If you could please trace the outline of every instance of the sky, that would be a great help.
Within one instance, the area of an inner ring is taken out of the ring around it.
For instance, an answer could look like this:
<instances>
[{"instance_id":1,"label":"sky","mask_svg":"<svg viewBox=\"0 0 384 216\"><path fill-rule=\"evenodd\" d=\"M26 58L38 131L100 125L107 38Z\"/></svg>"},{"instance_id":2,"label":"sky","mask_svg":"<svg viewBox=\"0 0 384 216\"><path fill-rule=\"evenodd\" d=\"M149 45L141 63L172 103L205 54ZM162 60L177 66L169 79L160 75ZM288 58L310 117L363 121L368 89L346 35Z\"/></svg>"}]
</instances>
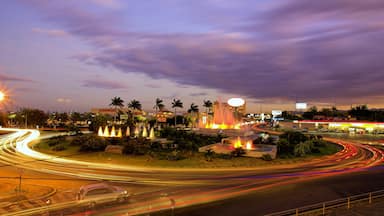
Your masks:
<instances>
[{"instance_id":1,"label":"sky","mask_svg":"<svg viewBox=\"0 0 384 216\"><path fill-rule=\"evenodd\" d=\"M243 0L239 1L217 0L6 0L0 2L0 88L8 94L7 101L2 104L3 108L14 109L33 107L51 111L89 111L94 107L107 107L114 96L121 97L127 103L133 99L138 99L146 110L151 110L157 97L163 99L167 108L171 107L172 98L181 99L186 110L192 102L201 106L204 99L225 101L232 97L243 97L247 102L248 112L268 111L275 109L293 110L296 100L320 107L349 107L353 105L366 104L370 107L384 107L384 45L384 0L325 0L319 1L297 0Z\"/></svg>"}]
</instances>

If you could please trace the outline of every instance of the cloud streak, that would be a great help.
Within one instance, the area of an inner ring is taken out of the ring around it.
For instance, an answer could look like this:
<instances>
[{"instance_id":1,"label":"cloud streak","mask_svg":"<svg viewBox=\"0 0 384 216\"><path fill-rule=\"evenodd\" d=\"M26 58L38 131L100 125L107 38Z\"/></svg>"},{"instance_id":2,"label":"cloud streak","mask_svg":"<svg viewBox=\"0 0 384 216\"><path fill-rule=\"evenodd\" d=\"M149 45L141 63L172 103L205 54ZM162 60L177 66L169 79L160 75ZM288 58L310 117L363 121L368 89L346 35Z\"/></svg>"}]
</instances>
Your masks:
<instances>
[{"instance_id":1,"label":"cloud streak","mask_svg":"<svg viewBox=\"0 0 384 216\"><path fill-rule=\"evenodd\" d=\"M90 79L88 80L84 80L82 85L83 87L92 88L96 88L109 90L120 89L124 89L128 87L124 84L116 81L112 81L103 79Z\"/></svg>"},{"instance_id":2,"label":"cloud streak","mask_svg":"<svg viewBox=\"0 0 384 216\"><path fill-rule=\"evenodd\" d=\"M0 81L4 81L17 82L36 82L32 80L27 78L15 76L5 74L1 74L0 72Z\"/></svg>"}]
</instances>

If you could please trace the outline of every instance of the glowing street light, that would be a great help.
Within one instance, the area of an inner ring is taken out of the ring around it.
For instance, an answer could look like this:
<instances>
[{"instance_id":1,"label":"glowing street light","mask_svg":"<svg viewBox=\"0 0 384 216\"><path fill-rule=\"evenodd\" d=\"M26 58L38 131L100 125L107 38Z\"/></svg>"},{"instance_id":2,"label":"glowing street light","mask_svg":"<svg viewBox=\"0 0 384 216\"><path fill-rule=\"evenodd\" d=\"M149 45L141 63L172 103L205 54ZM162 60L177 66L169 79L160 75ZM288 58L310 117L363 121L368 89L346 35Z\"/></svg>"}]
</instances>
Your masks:
<instances>
[{"instance_id":1,"label":"glowing street light","mask_svg":"<svg viewBox=\"0 0 384 216\"><path fill-rule=\"evenodd\" d=\"M0 101L3 101L5 99L5 95L1 90L0 92Z\"/></svg>"}]
</instances>

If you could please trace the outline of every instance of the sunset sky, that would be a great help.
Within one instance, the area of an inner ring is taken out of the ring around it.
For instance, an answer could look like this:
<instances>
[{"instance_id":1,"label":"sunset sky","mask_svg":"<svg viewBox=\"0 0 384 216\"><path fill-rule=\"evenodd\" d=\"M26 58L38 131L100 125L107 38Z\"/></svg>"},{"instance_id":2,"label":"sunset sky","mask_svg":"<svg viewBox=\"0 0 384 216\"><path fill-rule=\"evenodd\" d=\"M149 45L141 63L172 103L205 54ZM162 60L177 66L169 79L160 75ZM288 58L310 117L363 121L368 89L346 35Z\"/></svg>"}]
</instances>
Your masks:
<instances>
[{"instance_id":1,"label":"sunset sky","mask_svg":"<svg viewBox=\"0 0 384 216\"><path fill-rule=\"evenodd\" d=\"M112 97L119 96L127 102L133 99L140 100L146 110L152 109L156 97L162 98L169 109L172 98L180 98L186 108L193 102L201 106L204 99L217 100L226 100L231 97L242 97L246 99L249 111L269 111L273 109L294 109L294 101L304 101L317 106L348 106L359 104L368 104L370 108L384 105L384 1L376 0L281 0L277 1L257 0L234 1L230 0L2 0L0 10L0 87L8 93L7 108L14 109L25 107L34 107L52 111L88 111L93 107L107 107Z\"/></svg>"}]
</instances>

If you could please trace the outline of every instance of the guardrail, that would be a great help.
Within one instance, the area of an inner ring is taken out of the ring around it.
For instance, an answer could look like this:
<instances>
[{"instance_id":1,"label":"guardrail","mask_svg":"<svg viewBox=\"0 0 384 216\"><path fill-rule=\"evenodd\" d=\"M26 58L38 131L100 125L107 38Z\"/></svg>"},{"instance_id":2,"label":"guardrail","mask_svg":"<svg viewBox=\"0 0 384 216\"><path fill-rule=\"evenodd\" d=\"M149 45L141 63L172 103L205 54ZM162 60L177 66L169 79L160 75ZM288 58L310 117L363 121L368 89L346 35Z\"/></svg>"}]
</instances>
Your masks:
<instances>
[{"instance_id":1,"label":"guardrail","mask_svg":"<svg viewBox=\"0 0 384 216\"><path fill-rule=\"evenodd\" d=\"M366 202L370 205L375 199L384 198L384 190L380 190L376 191L357 195L325 202L311 205L303 206L298 208L286 210L285 211L277 212L265 215L266 216L280 216L297 215L295 216L302 215L325 215L330 212L334 209L344 207L350 209L353 204L362 203Z\"/></svg>"}]
</instances>

